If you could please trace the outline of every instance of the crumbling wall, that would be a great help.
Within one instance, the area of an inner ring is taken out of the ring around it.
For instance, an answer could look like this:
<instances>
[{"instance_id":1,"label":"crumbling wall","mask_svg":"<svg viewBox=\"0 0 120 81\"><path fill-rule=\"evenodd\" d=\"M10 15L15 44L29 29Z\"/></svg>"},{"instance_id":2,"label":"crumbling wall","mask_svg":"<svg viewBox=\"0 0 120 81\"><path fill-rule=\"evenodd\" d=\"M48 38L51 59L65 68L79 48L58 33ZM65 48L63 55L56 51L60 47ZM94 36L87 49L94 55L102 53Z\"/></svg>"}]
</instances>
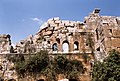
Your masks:
<instances>
[{"instance_id":1,"label":"crumbling wall","mask_svg":"<svg viewBox=\"0 0 120 81\"><path fill-rule=\"evenodd\" d=\"M10 53L11 48L11 44L10 35L4 34L0 34L0 51L1 55L3 53Z\"/></svg>"},{"instance_id":2,"label":"crumbling wall","mask_svg":"<svg viewBox=\"0 0 120 81\"><path fill-rule=\"evenodd\" d=\"M46 49L50 52L48 53L94 53L97 60L104 59L107 55L108 57L108 53L111 49L115 49L119 51L120 51L120 46L119 42L120 38L120 19L119 17L111 16L101 16L99 15L100 11L100 9L96 8L95 10L86 17L85 18L84 22L75 21L63 20L62 20L58 17L52 18L50 19L41 26L39 30L35 35L28 38L19 42L16 46L17 53L21 53L19 52L26 53L31 53L30 48L32 48L32 52L38 52L41 50ZM88 34L92 34L92 38L91 36L93 42L92 49L91 48L86 42L88 37Z\"/></svg>"},{"instance_id":3,"label":"crumbling wall","mask_svg":"<svg viewBox=\"0 0 120 81\"><path fill-rule=\"evenodd\" d=\"M16 47L14 51L16 53L28 53L26 54L30 53L34 53L36 50L35 46L33 42L33 36L31 35L32 36L27 36L29 37L24 40L22 40L16 44Z\"/></svg>"},{"instance_id":4,"label":"crumbling wall","mask_svg":"<svg viewBox=\"0 0 120 81\"><path fill-rule=\"evenodd\" d=\"M92 30L87 28L86 30L86 26L87 27L84 23L76 21L77 22L73 21L65 20L60 20L60 18L56 17L58 18L54 18L50 19L41 26L39 31L34 37L35 40L34 43L37 47L35 48L40 49L49 49L49 53L81 53L83 52L82 47L84 44L85 46L86 52L88 52L86 51L91 49L87 46L86 46L85 42L86 43L86 32L92 33ZM66 47L66 49L68 48L68 51L64 52L64 42L67 46L68 43L68 47ZM54 43L55 44L57 45L55 47L58 49L54 50ZM83 43L82 39L84 39L85 40Z\"/></svg>"},{"instance_id":5,"label":"crumbling wall","mask_svg":"<svg viewBox=\"0 0 120 81\"><path fill-rule=\"evenodd\" d=\"M85 17L85 23L88 27L92 27L94 32L94 38L95 42L94 40L95 46L95 52L94 50L95 54L95 57L97 60L104 61L102 60L108 56L108 52L113 49L115 49L119 51L120 51L120 43L119 45L120 41L119 43L120 37L119 39L120 35L120 30L119 21L119 17L111 16L100 16L99 13L100 9L95 9L93 13L89 13L91 14L87 17Z\"/></svg>"},{"instance_id":6,"label":"crumbling wall","mask_svg":"<svg viewBox=\"0 0 120 81\"><path fill-rule=\"evenodd\" d=\"M8 60L7 58L7 54L1 54L0 57L0 77L4 79L4 81L8 81L10 79L16 79L16 81L18 77L14 67L14 63Z\"/></svg>"}]
</instances>

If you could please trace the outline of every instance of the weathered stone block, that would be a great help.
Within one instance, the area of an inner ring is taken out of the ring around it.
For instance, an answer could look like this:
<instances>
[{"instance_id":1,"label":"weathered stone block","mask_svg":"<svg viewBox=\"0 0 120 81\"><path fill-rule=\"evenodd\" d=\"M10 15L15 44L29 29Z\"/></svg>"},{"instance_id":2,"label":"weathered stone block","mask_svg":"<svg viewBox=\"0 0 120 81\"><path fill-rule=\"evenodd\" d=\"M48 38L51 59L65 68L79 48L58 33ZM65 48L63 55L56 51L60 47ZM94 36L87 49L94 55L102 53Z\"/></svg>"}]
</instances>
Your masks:
<instances>
[{"instance_id":1,"label":"weathered stone block","mask_svg":"<svg viewBox=\"0 0 120 81\"><path fill-rule=\"evenodd\" d=\"M120 37L120 29L113 29L113 36L116 37Z\"/></svg>"},{"instance_id":2,"label":"weathered stone block","mask_svg":"<svg viewBox=\"0 0 120 81\"><path fill-rule=\"evenodd\" d=\"M52 35L52 31L48 31L43 35L48 35L48 37L51 33Z\"/></svg>"},{"instance_id":3,"label":"weathered stone block","mask_svg":"<svg viewBox=\"0 0 120 81\"><path fill-rule=\"evenodd\" d=\"M111 47L112 43L111 38L105 38L105 43L104 41L105 45L106 48Z\"/></svg>"},{"instance_id":4,"label":"weathered stone block","mask_svg":"<svg viewBox=\"0 0 120 81\"><path fill-rule=\"evenodd\" d=\"M112 46L116 47L120 47L120 41L119 43L120 39L120 38L112 38Z\"/></svg>"}]
</instances>

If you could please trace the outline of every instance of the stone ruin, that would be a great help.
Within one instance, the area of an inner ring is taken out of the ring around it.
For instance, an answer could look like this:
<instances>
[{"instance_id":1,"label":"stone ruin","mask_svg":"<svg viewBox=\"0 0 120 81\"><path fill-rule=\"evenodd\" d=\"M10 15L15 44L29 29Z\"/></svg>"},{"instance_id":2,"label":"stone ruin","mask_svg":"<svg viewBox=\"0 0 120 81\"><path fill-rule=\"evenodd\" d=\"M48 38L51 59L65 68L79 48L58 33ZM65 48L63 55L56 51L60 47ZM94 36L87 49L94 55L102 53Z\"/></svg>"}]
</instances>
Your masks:
<instances>
[{"instance_id":1,"label":"stone ruin","mask_svg":"<svg viewBox=\"0 0 120 81\"><path fill-rule=\"evenodd\" d=\"M14 68L14 63L8 60L7 61L6 55L0 55L0 81L2 81L1 78L4 78L5 81L8 80L12 79L16 79L17 81L18 76L17 78L17 74Z\"/></svg>"},{"instance_id":2,"label":"stone ruin","mask_svg":"<svg viewBox=\"0 0 120 81\"><path fill-rule=\"evenodd\" d=\"M87 27L93 28L94 34L94 41L95 39L94 44L95 44L94 48L95 46L94 51L95 49L94 53L95 52L96 59L102 61L107 55L108 57L108 52L113 49L118 50L116 51L120 51L120 40L119 42L120 38L120 19L119 17L111 16L101 16L99 15L100 9L95 9L93 13L92 13L87 17L85 17L85 21L84 22L86 23Z\"/></svg>"},{"instance_id":3,"label":"stone ruin","mask_svg":"<svg viewBox=\"0 0 120 81\"><path fill-rule=\"evenodd\" d=\"M11 44L10 35L8 34L3 34L1 35L0 33L0 78L3 77L5 78L3 79L12 79L14 76L15 80L17 78L15 70L12 70L12 69L14 66L15 65L11 62L7 60L6 55L12 53L13 53L13 48ZM0 81L2 81L1 78Z\"/></svg>"},{"instance_id":4,"label":"stone ruin","mask_svg":"<svg viewBox=\"0 0 120 81\"><path fill-rule=\"evenodd\" d=\"M8 34L9 35L6 34L2 34L4 35L0 35L0 54L10 53L12 48L11 44L10 35Z\"/></svg>"},{"instance_id":5,"label":"stone ruin","mask_svg":"<svg viewBox=\"0 0 120 81\"><path fill-rule=\"evenodd\" d=\"M120 17L110 16L102 16L98 13L100 13L100 9L96 8L98 9L96 9L86 17L85 16L84 22L76 21L62 20L58 17L52 18L50 19L41 26L39 30L35 35L31 35L26 38L27 39L22 40L16 44L16 46L13 51L13 47L11 45L10 35L0 35L0 54L7 54L11 53L22 54L27 54L39 52L41 50L48 50L49 54L84 54L82 53L90 54L94 54L95 58L97 61L101 61L108 56L108 52L113 49L115 49L118 51L120 51ZM2 61L1 62L2 64Z\"/></svg>"},{"instance_id":6,"label":"stone ruin","mask_svg":"<svg viewBox=\"0 0 120 81\"><path fill-rule=\"evenodd\" d=\"M33 35L30 35L29 37L23 40L22 40L16 44L16 48L14 50L15 53L28 53L26 54L31 53L37 52L36 51L35 47L36 49L36 47L34 43L33 42L34 38L33 40Z\"/></svg>"},{"instance_id":7,"label":"stone ruin","mask_svg":"<svg viewBox=\"0 0 120 81\"><path fill-rule=\"evenodd\" d=\"M87 39L86 35L88 34L90 34L94 33L90 30L85 28L86 25L84 23L77 21L79 22L64 20L60 20L60 18L58 17L56 18L54 18L50 19L40 27L40 29L36 35L34 37L35 40L34 41L36 48L38 51L42 49L48 49L49 51L49 53L83 53L83 49L87 50L86 51L86 53L91 53L89 48L86 44L86 37Z\"/></svg>"},{"instance_id":8,"label":"stone ruin","mask_svg":"<svg viewBox=\"0 0 120 81\"><path fill-rule=\"evenodd\" d=\"M86 17L85 16L84 22L74 21L65 20L61 20L59 17L48 19L48 21L43 24L40 28L38 32L33 36L32 35L30 36L26 39L19 42L16 46L16 51L17 53L21 52L23 53L38 52L39 50L46 49L50 52L48 53L81 53L85 52L86 53L94 53L97 60L102 60L109 54L107 54L111 49L115 49L119 51L120 51L120 46L119 42L120 38L120 17L110 16L103 16L99 15L100 11L98 8L96 9ZM92 51L91 48L88 42L87 43L90 34L93 43L92 44ZM32 49L32 50L29 49L33 48Z\"/></svg>"},{"instance_id":9,"label":"stone ruin","mask_svg":"<svg viewBox=\"0 0 120 81\"><path fill-rule=\"evenodd\" d=\"M86 41L88 34L92 34L94 33L93 30L89 29L85 24L85 23L77 21L78 22L66 20L60 20L60 18L58 17L50 19L48 21L41 26L39 31L34 35L36 36L31 36L26 39L21 41L16 45L17 49L17 51L18 53L20 49L22 53L27 53L29 52L27 48L32 47L35 49L30 51L37 52L41 50L46 49L50 52L48 53L83 53L84 49L86 53L91 53L91 51L87 43L86 42ZM93 36L91 36L91 37L94 41Z\"/></svg>"}]
</instances>

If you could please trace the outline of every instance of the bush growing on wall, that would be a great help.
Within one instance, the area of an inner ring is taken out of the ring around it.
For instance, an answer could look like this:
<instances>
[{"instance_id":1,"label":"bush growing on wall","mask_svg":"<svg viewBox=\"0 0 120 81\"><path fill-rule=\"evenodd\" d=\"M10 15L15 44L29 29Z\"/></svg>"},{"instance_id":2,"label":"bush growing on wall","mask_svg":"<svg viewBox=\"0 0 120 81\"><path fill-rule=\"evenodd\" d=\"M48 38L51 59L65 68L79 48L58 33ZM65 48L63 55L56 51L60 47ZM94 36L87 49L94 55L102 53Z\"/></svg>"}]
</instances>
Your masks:
<instances>
[{"instance_id":1,"label":"bush growing on wall","mask_svg":"<svg viewBox=\"0 0 120 81\"><path fill-rule=\"evenodd\" d=\"M66 78L73 79L75 79L79 77L80 75L80 74L84 73L84 69L82 68L84 68L82 62L77 60L72 60L65 58L67 57L62 55L58 56L54 57L56 58L51 59L49 56L47 51L40 51L40 52L33 55L34 56L29 57L29 59L23 61L19 61L15 63L16 72L19 73L17 74L21 76L19 77L25 77L29 75L32 76L34 76L35 79L37 74L41 74L45 76L46 76L46 80L51 81L55 81L58 74L64 74Z\"/></svg>"}]
</instances>

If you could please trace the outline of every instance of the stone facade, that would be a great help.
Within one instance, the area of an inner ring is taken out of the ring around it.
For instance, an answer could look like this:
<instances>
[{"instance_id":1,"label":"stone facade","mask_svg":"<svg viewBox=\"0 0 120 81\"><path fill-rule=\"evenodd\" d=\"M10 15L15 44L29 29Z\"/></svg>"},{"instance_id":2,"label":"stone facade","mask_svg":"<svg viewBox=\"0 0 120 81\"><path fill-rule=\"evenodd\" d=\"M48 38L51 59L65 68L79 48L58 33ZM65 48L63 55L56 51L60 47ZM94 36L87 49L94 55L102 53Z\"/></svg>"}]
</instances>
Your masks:
<instances>
[{"instance_id":1,"label":"stone facade","mask_svg":"<svg viewBox=\"0 0 120 81\"><path fill-rule=\"evenodd\" d=\"M85 27L86 25L84 23L80 22L70 21L64 20L60 20L60 18L56 17L58 18L53 18L48 20L46 23L41 26L39 32L35 35L34 40L35 38L34 42L37 49L48 49L49 51L49 53L83 53L83 47L86 51L86 53L91 53L90 49L86 44L87 34L91 34L93 33L92 30L86 29Z\"/></svg>"},{"instance_id":2,"label":"stone facade","mask_svg":"<svg viewBox=\"0 0 120 81\"><path fill-rule=\"evenodd\" d=\"M86 42L88 34L93 34L93 31L90 29L86 28L86 26L83 22L79 22L64 20L60 20L60 18L58 17L50 19L48 21L41 26L39 31L37 32L35 36L31 36L26 39L21 41L16 45L16 50L18 54L20 52L25 53L29 53L30 48L32 47L32 50L30 51L36 52L40 51L38 50L46 49L50 52L48 53L83 53L85 49L86 54L87 53L91 53L91 51L87 43ZM91 36L91 37L94 41L93 36Z\"/></svg>"}]
</instances>

